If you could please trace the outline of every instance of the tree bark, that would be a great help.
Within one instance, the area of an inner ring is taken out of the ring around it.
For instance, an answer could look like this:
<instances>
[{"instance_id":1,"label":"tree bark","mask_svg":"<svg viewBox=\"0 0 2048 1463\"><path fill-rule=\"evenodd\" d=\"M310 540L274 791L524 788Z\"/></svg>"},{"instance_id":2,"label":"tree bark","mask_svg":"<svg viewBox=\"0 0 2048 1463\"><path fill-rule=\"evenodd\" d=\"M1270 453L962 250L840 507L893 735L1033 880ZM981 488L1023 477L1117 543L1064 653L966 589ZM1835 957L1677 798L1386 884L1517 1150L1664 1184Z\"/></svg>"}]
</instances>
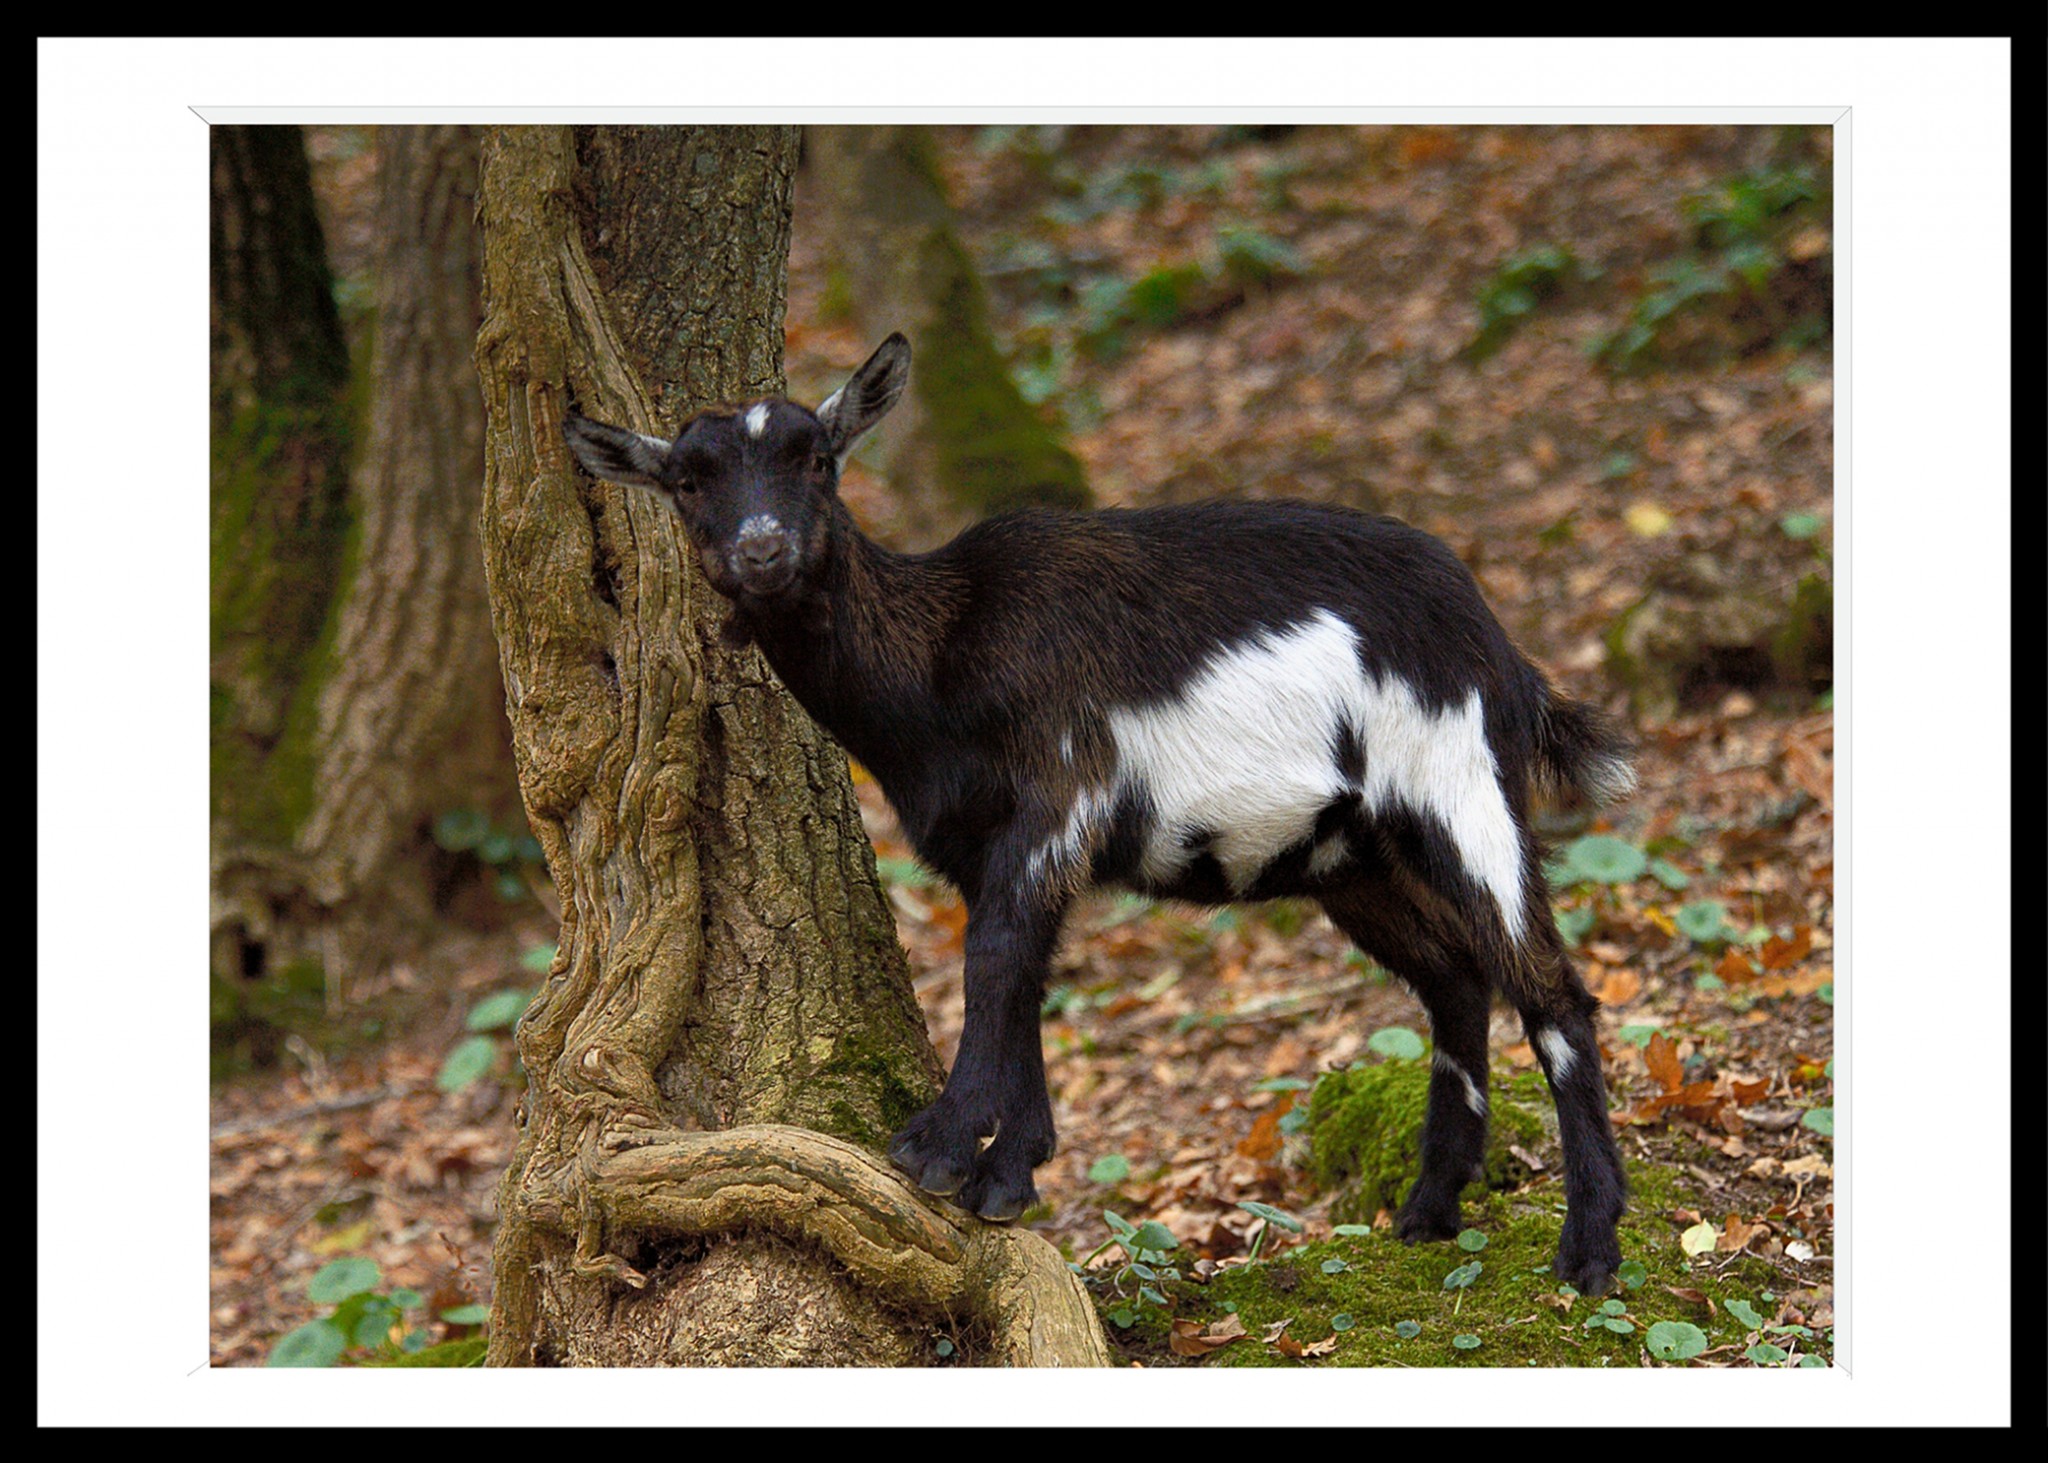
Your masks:
<instances>
[{"instance_id":1,"label":"tree bark","mask_svg":"<svg viewBox=\"0 0 2048 1463\"><path fill-rule=\"evenodd\" d=\"M939 1075L877 880L843 755L792 702L756 652L720 640L724 611L664 503L578 473L560 431L566 409L663 433L698 405L778 391L795 132L789 128L494 129L484 137L485 320L476 345L487 415L484 546L521 791L564 907L556 960L517 1035L529 1083L515 1155L500 1189L491 1364L902 1363L925 1357L942 1314L968 1317L990 1358L1107 1359L1084 1296L1044 1242L950 1215L911 1191L874 1156L887 1136L936 1092Z\"/></svg>"},{"instance_id":2,"label":"tree bark","mask_svg":"<svg viewBox=\"0 0 2048 1463\"><path fill-rule=\"evenodd\" d=\"M339 611L332 662L318 698L316 798L295 843L308 862L310 891L342 933L351 966L361 966L429 925L450 882L480 870L451 870L437 853L431 831L437 814L471 810L496 826L513 822L515 781L476 521L482 476L483 409L472 356L480 319L480 259L474 221L478 146L473 127L409 126L379 128L377 234L380 241L367 429L353 478L358 513L353 566Z\"/></svg>"},{"instance_id":3,"label":"tree bark","mask_svg":"<svg viewBox=\"0 0 2048 1463\"><path fill-rule=\"evenodd\" d=\"M996 347L981 279L963 243L945 193L930 128L915 126L812 126L805 131L806 162L827 205L823 221L836 276L850 295L855 316L873 341L896 329L906 333L917 355L909 392L876 442L883 474L900 498L925 510L910 532L918 544L938 542L987 512L1022 506L1086 507L1090 499L1082 467L1054 430L1019 393Z\"/></svg>"},{"instance_id":4,"label":"tree bark","mask_svg":"<svg viewBox=\"0 0 2048 1463\"><path fill-rule=\"evenodd\" d=\"M273 972L272 944L291 929L293 895L301 883L291 841L313 801L312 751L319 668L327 656L328 620L350 537L348 355L335 305L301 132L286 125L211 129L211 476L210 671L214 969L217 976L258 978Z\"/></svg>"},{"instance_id":5,"label":"tree bark","mask_svg":"<svg viewBox=\"0 0 2048 1463\"><path fill-rule=\"evenodd\" d=\"M232 860L216 872L221 924L240 946L327 965L329 985L427 937L444 899L465 886L481 890L480 868L438 854L430 834L437 814L468 809L501 821L514 814L512 765L474 517L482 473L482 408L471 357L480 310L474 203L477 150L472 128L391 127L378 130L376 310L357 411L347 397L348 367L296 128L215 128L229 184L218 188L216 295L222 316L267 343L241 357L285 356L267 337L285 334L304 356L317 346L320 375L297 377L324 433L318 497L295 511L296 532L253 533L243 519L216 541L216 631L256 663L239 681L264 698L269 736L261 765L216 769L216 795L232 818ZM216 526L228 511L281 514L291 499L250 449L247 430L217 425ZM234 165L253 133L290 200L256 208L262 218L292 217L295 230L239 249ZM291 291L236 289L237 279L289 279Z\"/></svg>"}]
</instances>

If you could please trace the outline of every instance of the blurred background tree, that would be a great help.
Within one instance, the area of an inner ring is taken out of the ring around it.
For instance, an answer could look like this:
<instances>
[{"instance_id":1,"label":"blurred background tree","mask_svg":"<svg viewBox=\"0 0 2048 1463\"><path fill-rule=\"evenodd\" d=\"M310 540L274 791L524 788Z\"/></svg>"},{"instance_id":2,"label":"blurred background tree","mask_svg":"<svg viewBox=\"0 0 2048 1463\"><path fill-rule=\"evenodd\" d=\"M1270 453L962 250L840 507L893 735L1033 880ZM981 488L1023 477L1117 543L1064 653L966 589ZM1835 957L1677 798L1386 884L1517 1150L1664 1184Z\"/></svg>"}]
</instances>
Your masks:
<instances>
[{"instance_id":1,"label":"blurred background tree","mask_svg":"<svg viewBox=\"0 0 2048 1463\"><path fill-rule=\"evenodd\" d=\"M832 262L832 308L849 312L874 342L900 329L917 352L910 390L872 447L885 480L907 507L905 527L918 546L929 546L992 511L1026 506L1085 507L1090 497L1082 466L1054 426L1020 395L993 337L983 285L945 194L933 128L907 125L812 126L804 134L804 166L814 174L825 215L817 223Z\"/></svg>"},{"instance_id":2,"label":"blurred background tree","mask_svg":"<svg viewBox=\"0 0 2048 1463\"><path fill-rule=\"evenodd\" d=\"M479 316L474 202L477 140L468 127L378 128L372 308L353 378L299 128L213 128L215 317L214 632L214 968L218 1002L251 1007L239 982L266 981L288 996L322 987L331 1006L348 971L365 971L432 941L444 920L496 924L501 906L487 886L512 863L518 840L510 758L475 524L481 469L482 410L470 357ZM495 870L475 854L492 838L506 845ZM264 1024L242 1010L243 1029L261 1035Z\"/></svg>"}]
</instances>

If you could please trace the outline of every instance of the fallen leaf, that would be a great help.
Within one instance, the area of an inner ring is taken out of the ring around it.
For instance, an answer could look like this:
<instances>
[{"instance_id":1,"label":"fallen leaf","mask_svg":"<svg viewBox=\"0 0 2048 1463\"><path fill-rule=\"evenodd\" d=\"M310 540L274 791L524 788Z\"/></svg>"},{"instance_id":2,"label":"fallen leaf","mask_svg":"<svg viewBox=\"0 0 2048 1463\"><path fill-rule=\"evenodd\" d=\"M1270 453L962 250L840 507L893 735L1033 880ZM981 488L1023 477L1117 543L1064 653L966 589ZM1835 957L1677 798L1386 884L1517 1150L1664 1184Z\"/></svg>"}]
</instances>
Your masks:
<instances>
[{"instance_id":1,"label":"fallen leaf","mask_svg":"<svg viewBox=\"0 0 2048 1463\"><path fill-rule=\"evenodd\" d=\"M1761 951L1761 960L1765 969L1774 970L1793 965L1810 953L1812 948L1812 929L1801 925L1790 940L1774 936L1767 940Z\"/></svg>"},{"instance_id":2,"label":"fallen leaf","mask_svg":"<svg viewBox=\"0 0 2048 1463\"><path fill-rule=\"evenodd\" d=\"M1724 953L1714 972L1723 980L1732 985L1746 984L1756 979L1758 972L1738 949L1730 947Z\"/></svg>"},{"instance_id":3,"label":"fallen leaf","mask_svg":"<svg viewBox=\"0 0 2048 1463\"><path fill-rule=\"evenodd\" d=\"M1690 1257L1712 1252L1715 1248L1718 1236L1713 1224L1703 1221L1687 1229L1681 1236L1680 1242L1683 1253Z\"/></svg>"},{"instance_id":4,"label":"fallen leaf","mask_svg":"<svg viewBox=\"0 0 2048 1463\"><path fill-rule=\"evenodd\" d=\"M1621 968L1612 971L1596 990L1596 995L1604 1005L1622 1005L1633 1001L1640 992L1642 983L1640 974L1632 970Z\"/></svg>"},{"instance_id":5,"label":"fallen leaf","mask_svg":"<svg viewBox=\"0 0 2048 1463\"><path fill-rule=\"evenodd\" d=\"M1235 1150L1239 1155L1264 1161L1274 1158L1282 1147L1282 1137L1279 1127L1280 1121L1294 1106L1298 1093L1291 1091L1284 1093L1277 1104L1260 1114L1254 1123L1248 1136L1237 1144Z\"/></svg>"},{"instance_id":6,"label":"fallen leaf","mask_svg":"<svg viewBox=\"0 0 2048 1463\"><path fill-rule=\"evenodd\" d=\"M1171 1350L1178 1355L1196 1357L1205 1355L1243 1337L1246 1333L1240 1317L1234 1312L1206 1326L1191 1317L1173 1321L1169 1343Z\"/></svg>"}]
</instances>

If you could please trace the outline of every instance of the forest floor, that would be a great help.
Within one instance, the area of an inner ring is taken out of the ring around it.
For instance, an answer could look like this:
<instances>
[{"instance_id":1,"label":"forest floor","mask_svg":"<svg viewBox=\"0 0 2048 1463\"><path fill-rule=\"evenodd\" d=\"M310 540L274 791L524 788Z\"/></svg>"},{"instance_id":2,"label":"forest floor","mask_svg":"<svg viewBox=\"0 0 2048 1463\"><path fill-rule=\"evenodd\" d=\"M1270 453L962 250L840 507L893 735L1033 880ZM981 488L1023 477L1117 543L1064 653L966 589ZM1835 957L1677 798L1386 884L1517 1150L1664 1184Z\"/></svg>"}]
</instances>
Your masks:
<instances>
[{"instance_id":1,"label":"forest floor","mask_svg":"<svg viewBox=\"0 0 2048 1463\"><path fill-rule=\"evenodd\" d=\"M1387 1226L1383 1209L1349 1216L1374 1232L1333 1234L1343 1189L1314 1182L1301 1124L1318 1075L1407 1060L1428 1024L1406 989L1358 957L1313 906L1284 903L1215 913L1098 895L1076 909L1048 991L1043 1038L1061 1141L1029 1223L1100 1279L1118 1343L1140 1363L1648 1364L1688 1322L1708 1364L1815 1364L1832 1330L1833 777L1827 617L1801 596L1831 578L1832 374L1825 333L1803 328L1802 271L1827 258L1826 209L1769 207L1717 232L1695 198L1754 204L1731 180L1827 172L1826 136L1767 129L1190 129L947 129L946 176L1005 346L1085 464L1099 504L1133 506L1227 493L1316 498L1398 515L1442 537L1464 558L1517 642L1567 689L1626 716L1640 741L1637 795L1590 818L1555 820L1557 908L1595 994L1616 1127L1639 1192L1630 1240L1657 1257L1606 1311L1550 1288L1513 1224L1535 1213L1554 1243L1557 1152L1548 1132L1525 1145L1518 1179L1470 1209L1501 1307L1489 1312L1454 1246L1418 1247L1429 1280L1382 1315L1327 1291ZM368 1042L292 1043L273 1074L217 1088L212 1176L215 1365L260 1364L277 1336L317 1314L304 1282L332 1257L366 1255L433 1315L488 1299L492 1189L511 1147L510 1045L487 1014L553 934L538 910L516 934L452 945L445 969L387 971L362 992L384 1023ZM960 1031L963 908L917 867L877 789L859 791L934 1040L949 1063ZM821 398L890 327L844 319L800 179L788 330L791 396ZM1184 1283L1160 1306L1141 1298L1104 1213L1171 1231L1181 1271L1217 1294L1256 1245L1276 1294L1208 1305ZM883 541L915 539L922 518L854 461L844 493ZM1766 246L1778 264L1747 292L1712 289L1715 268L1746 244ZM1636 321L1655 326L1628 370L1607 369L1585 346ZM1511 1014L1495 1013L1496 1078L1536 1070ZM488 1075L443 1092L435 1077L463 1044Z\"/></svg>"}]
</instances>

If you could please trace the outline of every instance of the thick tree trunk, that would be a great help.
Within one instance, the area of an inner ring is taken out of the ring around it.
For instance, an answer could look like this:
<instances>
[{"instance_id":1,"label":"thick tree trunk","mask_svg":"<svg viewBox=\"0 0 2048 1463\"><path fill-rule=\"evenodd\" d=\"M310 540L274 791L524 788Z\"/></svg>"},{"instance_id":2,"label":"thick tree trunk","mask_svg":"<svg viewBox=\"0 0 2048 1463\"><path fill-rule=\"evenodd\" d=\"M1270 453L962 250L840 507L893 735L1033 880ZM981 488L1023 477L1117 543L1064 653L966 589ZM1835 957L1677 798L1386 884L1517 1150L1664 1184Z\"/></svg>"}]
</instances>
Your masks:
<instances>
[{"instance_id":1,"label":"thick tree trunk","mask_svg":"<svg viewBox=\"0 0 2048 1463\"><path fill-rule=\"evenodd\" d=\"M910 390L875 445L891 489L926 511L911 533L920 544L941 541L969 521L1001 509L1027 505L1082 507L1090 500L1081 464L1017 390L994 343L982 281L961 240L944 188L929 127L895 126L812 126L805 131L806 165L826 206L827 249L863 329L875 341L895 329L908 335L917 357Z\"/></svg>"},{"instance_id":2,"label":"thick tree trunk","mask_svg":"<svg viewBox=\"0 0 2048 1463\"><path fill-rule=\"evenodd\" d=\"M935 1093L939 1075L880 891L842 752L807 720L753 649L732 650L718 636L725 614L665 504L577 473L560 431L566 409L665 432L696 405L778 391L795 131L786 128L497 129L485 135L482 187L486 315L476 348L487 413L484 545L521 789L564 907L557 959L517 1038L530 1085L516 1151L501 1189L490 1358L493 1364L904 1363L926 1357L943 1314L968 1317L991 1359L1105 1360L1087 1300L1044 1242L949 1214L913 1193L874 1156L888 1134Z\"/></svg>"},{"instance_id":3,"label":"thick tree trunk","mask_svg":"<svg viewBox=\"0 0 2048 1463\"><path fill-rule=\"evenodd\" d=\"M301 874L291 843L313 800L314 731L319 673L328 656L329 618L351 531L348 486L348 356L332 291L301 132L295 126L220 127L211 129L212 422L211 507L211 706L214 970L218 978L263 977L285 963L272 949L292 928Z\"/></svg>"},{"instance_id":4,"label":"thick tree trunk","mask_svg":"<svg viewBox=\"0 0 2048 1463\"><path fill-rule=\"evenodd\" d=\"M384 128L378 134L376 313L356 410L302 144L297 128L215 128L215 342L214 733L216 969L319 962L329 985L426 936L437 899L480 874L436 853L429 834L437 813L466 809L514 818L512 767L474 519L482 468L482 410L471 357L480 310L474 217L476 137L466 128Z\"/></svg>"},{"instance_id":5,"label":"thick tree trunk","mask_svg":"<svg viewBox=\"0 0 2048 1463\"><path fill-rule=\"evenodd\" d=\"M469 811L508 831L522 832L476 519L483 469L483 411L472 355L480 318L480 260L474 221L478 147L473 127L407 127L378 129L377 278L367 427L353 478L357 511L353 561L317 706L315 798L295 842L307 862L310 891L339 933L350 966L360 966L429 926L436 901L475 881L483 870L438 856L431 832L437 814Z\"/></svg>"}]
</instances>

